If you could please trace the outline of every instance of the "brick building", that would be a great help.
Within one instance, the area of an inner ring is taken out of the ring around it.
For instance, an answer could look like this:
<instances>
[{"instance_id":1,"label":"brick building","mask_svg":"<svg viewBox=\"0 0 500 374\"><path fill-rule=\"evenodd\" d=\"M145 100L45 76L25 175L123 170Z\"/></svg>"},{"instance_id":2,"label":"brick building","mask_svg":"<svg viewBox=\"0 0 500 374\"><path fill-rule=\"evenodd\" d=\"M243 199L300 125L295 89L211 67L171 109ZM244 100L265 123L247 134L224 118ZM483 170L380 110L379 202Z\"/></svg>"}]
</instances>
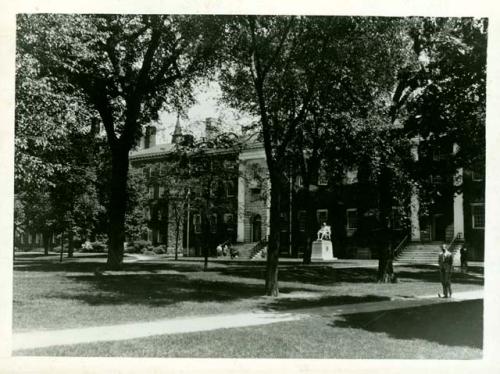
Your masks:
<instances>
[{"instance_id":1,"label":"brick building","mask_svg":"<svg viewBox=\"0 0 500 374\"><path fill-rule=\"evenodd\" d=\"M190 209L182 229L181 242L185 255L201 255L201 243L208 240L212 252L218 243L225 241L240 243L258 243L269 235L269 187L265 154L262 143L251 136L242 138L242 146L231 150L212 150L207 156L207 160L223 158L227 165L238 170L225 180L217 181L216 203L207 220L195 209ZM341 187L329 188L326 178L319 177L316 183L311 205L305 207L300 175L289 175L289 183L282 192L281 221L281 256L301 257L305 249L306 209L314 209L317 228L323 221L332 225L335 255L339 257L373 257L377 255L362 236L367 234L359 230L361 221L365 218L359 208L364 195L376 196L376 190L368 191L365 185L362 190L357 179L357 170L348 170ZM463 183L463 189L458 193L437 199L425 212L419 209L420 194L416 191L407 199L411 202L407 208L395 202L393 208L393 228L400 240L408 233L408 241L430 243L458 241L465 241L470 249L473 259L482 260L484 256L484 173L459 169L457 176L458 183ZM150 204L151 214L149 241L172 245L172 221L167 200L162 199L162 192L151 176L146 178L151 196ZM178 122L171 143L159 145L152 139L142 141L142 148L132 152L130 157L132 167L138 167L152 170L161 170L161 163L168 162L175 143L183 136ZM423 161L420 149L421 143L415 140L412 152L415 161ZM201 237L203 220L209 227L210 237ZM145 136L154 137L155 130L148 130ZM430 176L434 183L442 183L437 176ZM444 156L434 157L433 162L439 162ZM406 221L399 216L408 216ZM375 204L371 210L376 212ZM377 198L372 198L374 205Z\"/></svg>"}]
</instances>

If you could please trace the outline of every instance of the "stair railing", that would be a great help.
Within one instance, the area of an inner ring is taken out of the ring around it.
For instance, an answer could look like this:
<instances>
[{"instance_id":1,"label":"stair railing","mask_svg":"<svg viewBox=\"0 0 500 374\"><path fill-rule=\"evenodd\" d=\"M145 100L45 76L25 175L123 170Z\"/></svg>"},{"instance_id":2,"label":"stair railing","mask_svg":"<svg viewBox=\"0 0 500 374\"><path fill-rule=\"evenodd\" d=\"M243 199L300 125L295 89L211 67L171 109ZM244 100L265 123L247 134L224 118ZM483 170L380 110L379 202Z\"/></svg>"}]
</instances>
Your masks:
<instances>
[{"instance_id":1,"label":"stair railing","mask_svg":"<svg viewBox=\"0 0 500 374\"><path fill-rule=\"evenodd\" d=\"M406 235L400 242L396 248L393 252L393 259L395 260L400 256L402 251L406 246L406 244L409 239L409 235Z\"/></svg>"},{"instance_id":2,"label":"stair railing","mask_svg":"<svg viewBox=\"0 0 500 374\"><path fill-rule=\"evenodd\" d=\"M263 248L267 245L267 240L265 239L261 239L250 251L250 258L252 258Z\"/></svg>"},{"instance_id":3,"label":"stair railing","mask_svg":"<svg viewBox=\"0 0 500 374\"><path fill-rule=\"evenodd\" d=\"M454 247L454 246L456 243L456 241L462 237L461 233L457 233L457 234L452 240L448 246L448 250L451 252L455 252Z\"/></svg>"}]
</instances>

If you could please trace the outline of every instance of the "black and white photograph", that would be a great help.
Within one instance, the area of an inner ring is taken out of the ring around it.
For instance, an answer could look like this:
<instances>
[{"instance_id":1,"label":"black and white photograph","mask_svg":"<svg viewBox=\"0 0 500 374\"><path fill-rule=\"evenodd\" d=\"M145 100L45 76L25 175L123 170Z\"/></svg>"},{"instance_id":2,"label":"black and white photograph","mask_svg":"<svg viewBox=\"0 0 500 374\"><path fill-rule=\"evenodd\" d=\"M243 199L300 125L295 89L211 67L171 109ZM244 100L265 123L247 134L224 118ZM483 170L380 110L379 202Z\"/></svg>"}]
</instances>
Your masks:
<instances>
[{"instance_id":1,"label":"black and white photograph","mask_svg":"<svg viewBox=\"0 0 500 374\"><path fill-rule=\"evenodd\" d=\"M485 287L488 253L499 249L486 244L487 96L491 21L487 14L451 16L372 14L232 14L221 12L138 12L15 12L15 62L13 122L13 187L10 244L7 248L11 281L11 358L86 358L237 359L426 360L480 363L484 358L484 313Z\"/></svg>"}]
</instances>

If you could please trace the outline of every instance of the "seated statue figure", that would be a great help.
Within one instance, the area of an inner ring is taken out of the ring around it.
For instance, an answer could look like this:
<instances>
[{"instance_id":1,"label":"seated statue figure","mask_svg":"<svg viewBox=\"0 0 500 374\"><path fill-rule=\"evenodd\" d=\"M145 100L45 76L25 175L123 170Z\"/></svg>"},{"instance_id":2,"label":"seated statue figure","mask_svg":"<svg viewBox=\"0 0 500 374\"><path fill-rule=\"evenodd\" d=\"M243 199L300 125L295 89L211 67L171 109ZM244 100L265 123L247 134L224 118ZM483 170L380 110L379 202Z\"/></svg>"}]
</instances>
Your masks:
<instances>
[{"instance_id":1,"label":"seated statue figure","mask_svg":"<svg viewBox=\"0 0 500 374\"><path fill-rule=\"evenodd\" d=\"M322 227L318 230L317 235L317 240L331 240L331 227L324 222L323 221Z\"/></svg>"}]
</instances>

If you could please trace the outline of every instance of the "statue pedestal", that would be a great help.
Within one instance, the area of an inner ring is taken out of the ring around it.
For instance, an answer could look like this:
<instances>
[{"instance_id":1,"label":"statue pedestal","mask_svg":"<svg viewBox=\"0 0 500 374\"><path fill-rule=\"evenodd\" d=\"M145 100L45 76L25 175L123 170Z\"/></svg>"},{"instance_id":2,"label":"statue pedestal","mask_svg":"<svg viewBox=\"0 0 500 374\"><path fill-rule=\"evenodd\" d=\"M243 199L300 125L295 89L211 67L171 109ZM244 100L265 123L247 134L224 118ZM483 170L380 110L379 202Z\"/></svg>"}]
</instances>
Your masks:
<instances>
[{"instance_id":1,"label":"statue pedestal","mask_svg":"<svg viewBox=\"0 0 500 374\"><path fill-rule=\"evenodd\" d=\"M329 240L317 240L313 242L312 247L311 261L330 261L338 259L333 256L333 251L332 242Z\"/></svg>"}]
</instances>

